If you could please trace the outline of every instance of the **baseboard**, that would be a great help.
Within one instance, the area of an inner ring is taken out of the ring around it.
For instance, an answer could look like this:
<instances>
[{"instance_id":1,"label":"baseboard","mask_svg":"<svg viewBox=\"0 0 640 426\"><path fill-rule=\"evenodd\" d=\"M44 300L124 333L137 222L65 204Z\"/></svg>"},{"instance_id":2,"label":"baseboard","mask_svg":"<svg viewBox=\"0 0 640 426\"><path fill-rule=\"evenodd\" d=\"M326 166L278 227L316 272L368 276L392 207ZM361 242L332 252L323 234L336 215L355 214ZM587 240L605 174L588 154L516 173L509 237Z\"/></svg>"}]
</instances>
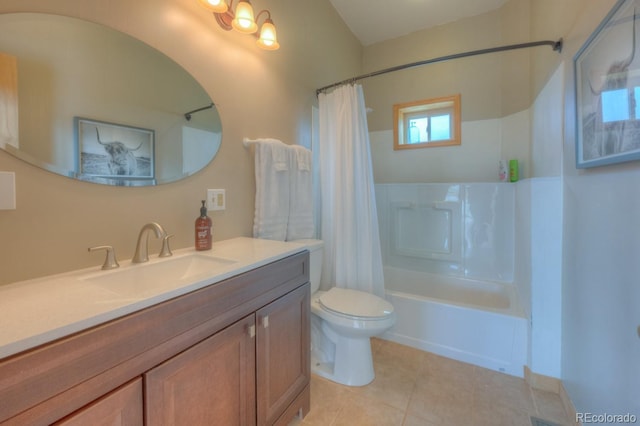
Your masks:
<instances>
[{"instance_id":1,"label":"baseboard","mask_svg":"<svg viewBox=\"0 0 640 426\"><path fill-rule=\"evenodd\" d=\"M560 394L562 384L560 379L548 376L538 374L531 371L528 366L524 366L524 377L527 383L533 388L544 391L551 392L556 394Z\"/></svg>"},{"instance_id":2,"label":"baseboard","mask_svg":"<svg viewBox=\"0 0 640 426\"><path fill-rule=\"evenodd\" d=\"M556 378L533 373L526 365L524 368L524 376L526 381L532 388L544 391L552 392L558 394L560 397L566 413L570 416L570 418L576 419L576 410L561 380ZM582 426L582 422L577 422L574 424Z\"/></svg>"}]
</instances>

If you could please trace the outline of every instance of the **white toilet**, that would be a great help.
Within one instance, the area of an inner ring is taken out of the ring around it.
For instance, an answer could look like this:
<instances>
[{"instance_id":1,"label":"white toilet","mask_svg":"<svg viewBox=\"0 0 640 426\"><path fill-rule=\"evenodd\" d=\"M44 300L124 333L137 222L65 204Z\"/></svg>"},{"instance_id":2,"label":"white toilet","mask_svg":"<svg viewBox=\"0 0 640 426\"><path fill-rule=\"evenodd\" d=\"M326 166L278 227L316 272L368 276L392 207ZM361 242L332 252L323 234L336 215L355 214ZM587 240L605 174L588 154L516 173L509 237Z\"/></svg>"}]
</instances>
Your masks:
<instances>
[{"instance_id":1,"label":"white toilet","mask_svg":"<svg viewBox=\"0 0 640 426\"><path fill-rule=\"evenodd\" d=\"M395 323L395 315L393 307L389 302L377 296L365 292L334 287L327 291L319 291L323 251L323 242L319 240L300 240L292 242L304 245L310 252L311 315L311 366L314 373L338 383L351 386L362 386L371 382L375 377L370 343L370 337L382 334Z\"/></svg>"}]
</instances>

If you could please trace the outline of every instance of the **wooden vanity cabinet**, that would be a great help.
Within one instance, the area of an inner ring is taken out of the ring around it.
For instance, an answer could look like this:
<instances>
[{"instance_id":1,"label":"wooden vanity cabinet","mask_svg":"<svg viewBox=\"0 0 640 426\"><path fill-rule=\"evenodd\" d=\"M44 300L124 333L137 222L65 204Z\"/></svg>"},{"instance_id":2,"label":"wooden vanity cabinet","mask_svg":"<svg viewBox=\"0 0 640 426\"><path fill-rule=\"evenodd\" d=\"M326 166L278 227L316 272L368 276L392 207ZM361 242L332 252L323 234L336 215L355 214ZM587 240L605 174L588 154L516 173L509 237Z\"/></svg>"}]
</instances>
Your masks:
<instances>
[{"instance_id":1,"label":"wooden vanity cabinet","mask_svg":"<svg viewBox=\"0 0 640 426\"><path fill-rule=\"evenodd\" d=\"M53 426L131 426L143 424L143 406L142 401L143 391L142 378L138 378L111 392L105 396L74 413L61 421L55 422Z\"/></svg>"},{"instance_id":2,"label":"wooden vanity cabinet","mask_svg":"<svg viewBox=\"0 0 640 426\"><path fill-rule=\"evenodd\" d=\"M145 407L147 424L156 426L183 425L254 425L256 420L255 359L256 355L254 315L251 315L145 373Z\"/></svg>"},{"instance_id":3,"label":"wooden vanity cabinet","mask_svg":"<svg viewBox=\"0 0 640 426\"><path fill-rule=\"evenodd\" d=\"M131 425L287 425L297 413L304 415L309 411L310 371L308 252L303 252L90 329L0 361L0 425L62 425L66 426L114 424Z\"/></svg>"},{"instance_id":4,"label":"wooden vanity cabinet","mask_svg":"<svg viewBox=\"0 0 640 426\"><path fill-rule=\"evenodd\" d=\"M256 333L257 357L256 373L257 377L257 417L259 426L275 424L287 407L291 405L293 410L284 416L285 424L304 406L303 413L307 414L309 401L301 401L296 404L290 403L299 395L304 396L304 388L309 385L310 371L310 292L307 285L287 294L256 312L257 329Z\"/></svg>"},{"instance_id":5,"label":"wooden vanity cabinet","mask_svg":"<svg viewBox=\"0 0 640 426\"><path fill-rule=\"evenodd\" d=\"M309 383L309 291L308 286L301 286L247 317L160 365L145 374L145 408L147 423L154 426L177 425L205 425L209 426L252 425L273 425ZM286 424L305 404L292 404L293 410L283 420Z\"/></svg>"}]
</instances>

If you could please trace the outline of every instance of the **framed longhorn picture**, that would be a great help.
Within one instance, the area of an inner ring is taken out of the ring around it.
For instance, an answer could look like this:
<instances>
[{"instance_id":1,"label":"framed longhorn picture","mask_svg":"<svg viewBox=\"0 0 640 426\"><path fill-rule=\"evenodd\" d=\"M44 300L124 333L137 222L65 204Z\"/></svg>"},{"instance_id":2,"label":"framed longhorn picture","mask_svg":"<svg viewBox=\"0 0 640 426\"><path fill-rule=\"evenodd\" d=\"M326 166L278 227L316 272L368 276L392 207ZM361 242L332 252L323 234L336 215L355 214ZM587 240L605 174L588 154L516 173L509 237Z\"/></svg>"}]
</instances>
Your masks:
<instances>
[{"instance_id":1,"label":"framed longhorn picture","mask_svg":"<svg viewBox=\"0 0 640 426\"><path fill-rule=\"evenodd\" d=\"M150 180L154 180L154 134L153 130L77 117L73 121L75 121L76 144L78 151L78 177L85 180L122 186L131 186L148 185Z\"/></svg>"},{"instance_id":2,"label":"framed longhorn picture","mask_svg":"<svg viewBox=\"0 0 640 426\"><path fill-rule=\"evenodd\" d=\"M574 65L576 88L576 111L577 115L576 144L576 168L587 168L640 159L640 44L639 40L640 34L640 0L619 0L611 11L574 57Z\"/></svg>"}]
</instances>

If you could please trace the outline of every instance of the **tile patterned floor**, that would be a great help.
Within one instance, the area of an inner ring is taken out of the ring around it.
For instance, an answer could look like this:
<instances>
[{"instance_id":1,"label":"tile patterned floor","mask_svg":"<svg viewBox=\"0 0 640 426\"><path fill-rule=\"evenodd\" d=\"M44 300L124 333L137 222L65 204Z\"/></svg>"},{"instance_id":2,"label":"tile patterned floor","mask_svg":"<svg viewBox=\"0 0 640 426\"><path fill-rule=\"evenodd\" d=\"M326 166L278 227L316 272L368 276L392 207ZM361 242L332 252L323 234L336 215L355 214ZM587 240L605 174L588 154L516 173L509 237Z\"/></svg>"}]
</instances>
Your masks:
<instances>
[{"instance_id":1,"label":"tile patterned floor","mask_svg":"<svg viewBox=\"0 0 640 426\"><path fill-rule=\"evenodd\" d=\"M374 382L362 387L349 387L340 385L314 375L311 382L311 410L304 420L294 420L289 426L378 426L531 426L530 415L566 426L574 424L565 412L560 397L553 393L531 389L522 379L467 364L380 339L371 339L376 375Z\"/></svg>"}]
</instances>

